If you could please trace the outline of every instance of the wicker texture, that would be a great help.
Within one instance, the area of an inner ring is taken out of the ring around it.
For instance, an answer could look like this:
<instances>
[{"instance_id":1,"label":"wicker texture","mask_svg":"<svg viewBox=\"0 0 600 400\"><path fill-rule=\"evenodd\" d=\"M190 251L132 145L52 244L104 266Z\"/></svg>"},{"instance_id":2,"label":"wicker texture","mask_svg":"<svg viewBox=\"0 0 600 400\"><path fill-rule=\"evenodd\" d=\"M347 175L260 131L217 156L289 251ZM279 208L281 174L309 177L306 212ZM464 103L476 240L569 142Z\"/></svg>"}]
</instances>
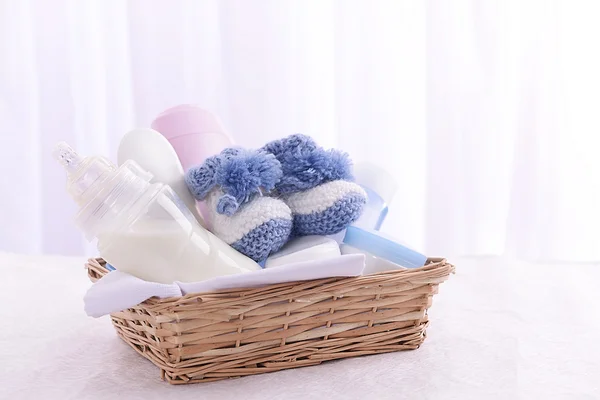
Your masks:
<instances>
[{"instance_id":1,"label":"wicker texture","mask_svg":"<svg viewBox=\"0 0 600 400\"><path fill-rule=\"evenodd\" d=\"M164 299L152 298L135 307L111 315L112 321L120 337L140 354L160 368L162 378L173 384L204 382L317 364L329 360L418 348L425 338L428 321L427 311L440 283L446 280L455 267L441 259L430 259L427 265L418 269L400 270L352 278L332 278L272 285L250 289L235 289L206 293L190 294L183 297ZM102 260L90 260L87 265L89 277L93 282L107 273Z\"/></svg>"}]
</instances>

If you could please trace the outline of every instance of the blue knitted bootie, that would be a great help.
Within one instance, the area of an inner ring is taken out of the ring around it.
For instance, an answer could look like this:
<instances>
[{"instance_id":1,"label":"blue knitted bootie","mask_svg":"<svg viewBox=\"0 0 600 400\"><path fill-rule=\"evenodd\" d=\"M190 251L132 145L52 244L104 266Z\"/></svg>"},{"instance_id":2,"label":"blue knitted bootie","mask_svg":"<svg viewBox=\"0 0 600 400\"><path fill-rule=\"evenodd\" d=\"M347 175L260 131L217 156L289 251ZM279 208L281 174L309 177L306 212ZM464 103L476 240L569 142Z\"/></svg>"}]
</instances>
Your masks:
<instances>
[{"instance_id":1,"label":"blue knitted bootie","mask_svg":"<svg viewBox=\"0 0 600 400\"><path fill-rule=\"evenodd\" d=\"M281 200L273 197L263 196L263 192L269 193L282 176L280 164L273 155L261 151L231 148L223 150L219 155L208 158L202 165L191 168L186 174L186 183L196 199L205 201L209 212L208 218L213 233L237 250L258 262L265 260L269 254L276 251L287 242L292 230L292 217L290 208Z\"/></svg>"},{"instance_id":2,"label":"blue knitted bootie","mask_svg":"<svg viewBox=\"0 0 600 400\"><path fill-rule=\"evenodd\" d=\"M283 175L275 185L274 190L288 205L293 215L293 236L316 235L329 235L337 233L346 228L360 217L367 199L366 192L358 185L352 181L351 162L347 154L337 150L326 150L320 147L307 135L295 134L283 139L270 142L261 149L275 156L280 163Z\"/></svg>"}]
</instances>

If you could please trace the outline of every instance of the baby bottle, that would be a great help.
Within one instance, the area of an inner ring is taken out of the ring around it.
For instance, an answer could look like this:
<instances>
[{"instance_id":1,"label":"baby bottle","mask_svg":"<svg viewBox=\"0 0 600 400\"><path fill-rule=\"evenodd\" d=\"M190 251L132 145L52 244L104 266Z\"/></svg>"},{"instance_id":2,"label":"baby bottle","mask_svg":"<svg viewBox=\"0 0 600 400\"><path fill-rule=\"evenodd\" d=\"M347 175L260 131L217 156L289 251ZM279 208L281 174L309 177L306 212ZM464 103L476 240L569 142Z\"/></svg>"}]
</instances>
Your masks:
<instances>
[{"instance_id":1,"label":"baby bottle","mask_svg":"<svg viewBox=\"0 0 600 400\"><path fill-rule=\"evenodd\" d=\"M166 110L156 117L151 126L155 130L161 133L171 144L178 156L184 171L192 167L202 164L206 158L218 154L224 149L233 145L233 140L223 127L218 118L210 112L194 105L183 104ZM196 207L199 213L203 218L206 227L211 230L213 222L207 204L201 201L196 201Z\"/></svg>"},{"instance_id":2,"label":"baby bottle","mask_svg":"<svg viewBox=\"0 0 600 400\"><path fill-rule=\"evenodd\" d=\"M89 241L97 237L99 255L117 269L148 281L163 283L201 281L212 277L239 273L261 269L258 264L240 253L200 226L170 187L161 183L149 183L153 176L130 160L117 167L104 157L81 157L65 143L60 143L53 154L67 172L67 191L80 207L74 220Z\"/></svg>"}]
</instances>

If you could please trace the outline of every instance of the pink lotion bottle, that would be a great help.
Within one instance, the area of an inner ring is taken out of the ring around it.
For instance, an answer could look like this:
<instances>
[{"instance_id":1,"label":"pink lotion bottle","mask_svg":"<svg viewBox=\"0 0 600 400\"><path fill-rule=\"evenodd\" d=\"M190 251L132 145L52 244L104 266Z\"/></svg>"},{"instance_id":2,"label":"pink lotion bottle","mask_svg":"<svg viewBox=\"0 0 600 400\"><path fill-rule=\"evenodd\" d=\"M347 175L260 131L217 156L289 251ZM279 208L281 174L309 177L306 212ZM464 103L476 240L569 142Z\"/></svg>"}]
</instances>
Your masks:
<instances>
[{"instance_id":1,"label":"pink lotion bottle","mask_svg":"<svg viewBox=\"0 0 600 400\"><path fill-rule=\"evenodd\" d=\"M207 158L217 154L227 147L231 147L234 143L230 135L226 132L218 118L210 112L195 105L178 105L164 111L155 118L151 125L152 129L161 133L170 143L176 152L185 173L193 166L200 165ZM196 201L196 205L198 210L203 217L210 230L211 222L204 203Z\"/></svg>"}]
</instances>

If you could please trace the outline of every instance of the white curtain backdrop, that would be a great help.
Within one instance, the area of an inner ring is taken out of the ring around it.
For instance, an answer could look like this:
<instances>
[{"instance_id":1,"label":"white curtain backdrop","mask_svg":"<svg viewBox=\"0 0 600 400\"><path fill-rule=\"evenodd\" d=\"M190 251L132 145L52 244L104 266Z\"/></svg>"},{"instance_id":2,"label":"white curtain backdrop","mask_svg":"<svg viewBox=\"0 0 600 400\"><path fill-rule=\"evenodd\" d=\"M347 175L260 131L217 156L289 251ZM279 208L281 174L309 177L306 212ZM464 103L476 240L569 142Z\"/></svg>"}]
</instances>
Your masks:
<instances>
[{"instance_id":1,"label":"white curtain backdrop","mask_svg":"<svg viewBox=\"0 0 600 400\"><path fill-rule=\"evenodd\" d=\"M181 0L174 1L122 0L0 0L0 250L27 253L93 254L71 222L75 207L64 191L65 176L50 154L55 142L65 140L83 154L104 154L114 159L120 135L135 127L147 126L161 110L180 103L196 103L217 113L240 145L258 146L272 139L297 132L313 135L322 145L339 147L349 152L355 161L372 160L390 171L402 185L382 229L434 256L509 254L531 260L600 261L600 162L596 152L600 145L600 46L600 2L591 1L361 0Z\"/></svg>"}]
</instances>

